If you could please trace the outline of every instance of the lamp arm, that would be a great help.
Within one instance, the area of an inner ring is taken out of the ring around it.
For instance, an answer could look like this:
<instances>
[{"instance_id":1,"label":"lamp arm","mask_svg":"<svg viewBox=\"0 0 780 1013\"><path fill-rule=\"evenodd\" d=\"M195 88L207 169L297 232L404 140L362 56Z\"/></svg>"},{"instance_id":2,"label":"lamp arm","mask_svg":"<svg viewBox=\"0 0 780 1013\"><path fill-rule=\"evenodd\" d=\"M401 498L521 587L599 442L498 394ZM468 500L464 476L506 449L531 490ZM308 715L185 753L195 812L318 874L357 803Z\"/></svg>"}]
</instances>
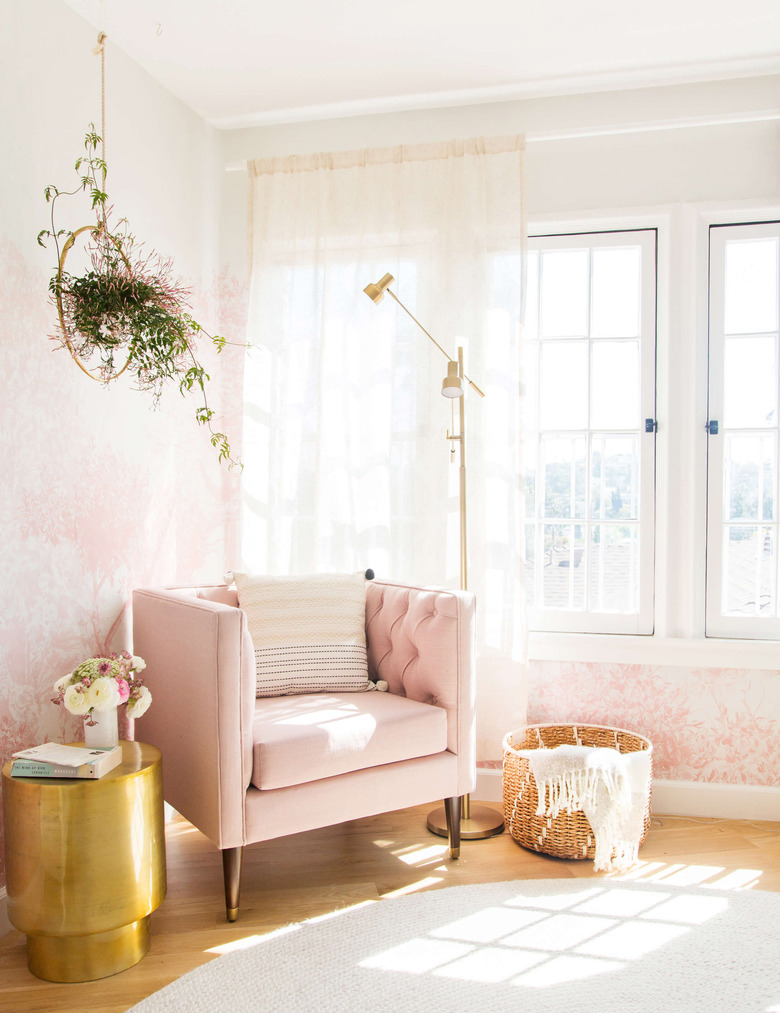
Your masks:
<instances>
[{"instance_id":1,"label":"lamp arm","mask_svg":"<svg viewBox=\"0 0 780 1013\"><path fill-rule=\"evenodd\" d=\"M417 325L447 359L449 361L455 361L408 309L388 286L385 290L404 311ZM460 367L461 374L479 396L484 398L485 394L474 381L473 381L462 371L462 360L461 358Z\"/></svg>"}]
</instances>

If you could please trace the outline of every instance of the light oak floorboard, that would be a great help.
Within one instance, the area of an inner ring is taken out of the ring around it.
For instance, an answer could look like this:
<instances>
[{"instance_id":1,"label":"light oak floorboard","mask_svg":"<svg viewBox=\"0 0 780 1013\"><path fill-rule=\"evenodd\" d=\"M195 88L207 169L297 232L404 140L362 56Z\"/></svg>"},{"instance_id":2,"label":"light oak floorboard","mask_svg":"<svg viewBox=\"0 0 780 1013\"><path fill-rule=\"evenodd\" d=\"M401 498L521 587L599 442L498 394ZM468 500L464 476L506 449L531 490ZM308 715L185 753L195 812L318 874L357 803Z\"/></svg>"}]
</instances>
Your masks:
<instances>
[{"instance_id":1,"label":"light oak floorboard","mask_svg":"<svg viewBox=\"0 0 780 1013\"><path fill-rule=\"evenodd\" d=\"M415 891L515 879L604 877L587 861L565 861L529 852L517 845L507 833L482 841L463 841L459 861L448 859L446 841L427 832L424 819L432 806L421 806L259 844L245 849L240 916L235 924L225 922L221 859L216 847L178 815L167 826L168 894L163 904L152 916L151 952L138 964L115 976L88 983L58 984L38 980L27 969L25 936L16 929L0 938L0 1009L19 1013L38 1013L43 1010L64 1013L124 1013L133 1004L199 965L215 958L219 947L331 911ZM683 884L707 883L780 892L780 824L655 816L640 855L640 863L622 878L634 880L651 879Z\"/></svg>"}]
</instances>

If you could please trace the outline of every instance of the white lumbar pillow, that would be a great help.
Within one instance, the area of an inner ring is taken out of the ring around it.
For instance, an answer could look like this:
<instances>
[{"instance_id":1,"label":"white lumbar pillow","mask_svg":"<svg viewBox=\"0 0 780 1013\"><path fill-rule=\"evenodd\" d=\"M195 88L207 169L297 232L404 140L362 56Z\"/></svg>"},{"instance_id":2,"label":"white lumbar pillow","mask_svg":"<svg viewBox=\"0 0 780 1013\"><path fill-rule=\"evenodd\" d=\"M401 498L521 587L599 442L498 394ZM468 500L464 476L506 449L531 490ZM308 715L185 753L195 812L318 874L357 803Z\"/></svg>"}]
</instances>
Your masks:
<instances>
[{"instance_id":1,"label":"white lumbar pillow","mask_svg":"<svg viewBox=\"0 0 780 1013\"><path fill-rule=\"evenodd\" d=\"M366 580L363 571L352 574L317 574L298 576L259 576L233 572L240 607L247 615L248 629L255 648L258 697L324 692L357 692L375 688L368 678L365 627Z\"/></svg>"}]
</instances>

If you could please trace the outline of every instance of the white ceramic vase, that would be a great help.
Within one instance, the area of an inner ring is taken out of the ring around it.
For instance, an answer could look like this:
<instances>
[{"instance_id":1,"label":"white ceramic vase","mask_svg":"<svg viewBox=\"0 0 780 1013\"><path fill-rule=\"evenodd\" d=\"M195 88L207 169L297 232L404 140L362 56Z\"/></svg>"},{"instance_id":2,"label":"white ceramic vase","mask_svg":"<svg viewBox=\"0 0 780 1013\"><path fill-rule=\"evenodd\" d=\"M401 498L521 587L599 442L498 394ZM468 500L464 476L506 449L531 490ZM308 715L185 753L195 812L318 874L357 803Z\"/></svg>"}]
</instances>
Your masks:
<instances>
[{"instance_id":1,"label":"white ceramic vase","mask_svg":"<svg viewBox=\"0 0 780 1013\"><path fill-rule=\"evenodd\" d=\"M100 711L94 711L92 717L95 724L84 723L85 743L88 747L95 748L115 746L119 744L118 721L117 706Z\"/></svg>"}]
</instances>

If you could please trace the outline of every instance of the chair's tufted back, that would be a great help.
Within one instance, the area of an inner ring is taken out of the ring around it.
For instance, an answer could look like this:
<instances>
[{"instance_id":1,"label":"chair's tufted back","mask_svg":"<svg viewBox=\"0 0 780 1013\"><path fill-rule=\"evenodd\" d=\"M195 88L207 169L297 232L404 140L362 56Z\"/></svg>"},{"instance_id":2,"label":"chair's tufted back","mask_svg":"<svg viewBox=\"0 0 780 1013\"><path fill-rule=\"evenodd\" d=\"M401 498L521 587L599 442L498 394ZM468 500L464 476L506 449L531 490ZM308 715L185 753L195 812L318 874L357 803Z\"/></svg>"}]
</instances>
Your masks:
<instances>
[{"instance_id":1,"label":"chair's tufted back","mask_svg":"<svg viewBox=\"0 0 780 1013\"><path fill-rule=\"evenodd\" d=\"M474 598L470 593L428 588L418 588L378 581L367 584L366 619L369 676L373 679L385 679L390 692L442 707L454 714L458 706L462 679L472 678L474 621ZM451 750L458 752L457 735L452 727Z\"/></svg>"}]
</instances>

